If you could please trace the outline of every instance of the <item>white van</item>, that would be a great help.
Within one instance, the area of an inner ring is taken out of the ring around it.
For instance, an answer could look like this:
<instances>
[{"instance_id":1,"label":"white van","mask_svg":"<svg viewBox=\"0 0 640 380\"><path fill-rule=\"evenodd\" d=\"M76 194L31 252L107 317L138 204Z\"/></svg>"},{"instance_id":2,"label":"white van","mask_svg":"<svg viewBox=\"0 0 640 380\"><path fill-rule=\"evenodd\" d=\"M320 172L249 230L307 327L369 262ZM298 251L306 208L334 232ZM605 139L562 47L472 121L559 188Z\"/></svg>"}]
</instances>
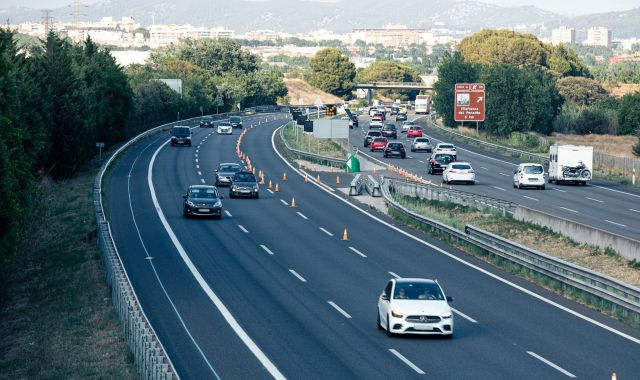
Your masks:
<instances>
[{"instance_id":1,"label":"white van","mask_svg":"<svg viewBox=\"0 0 640 380\"><path fill-rule=\"evenodd\" d=\"M518 165L517 169L514 171L513 180L513 187L519 189L525 187L534 187L543 190L545 189L545 173L544 168L542 165L535 163L523 163Z\"/></svg>"}]
</instances>

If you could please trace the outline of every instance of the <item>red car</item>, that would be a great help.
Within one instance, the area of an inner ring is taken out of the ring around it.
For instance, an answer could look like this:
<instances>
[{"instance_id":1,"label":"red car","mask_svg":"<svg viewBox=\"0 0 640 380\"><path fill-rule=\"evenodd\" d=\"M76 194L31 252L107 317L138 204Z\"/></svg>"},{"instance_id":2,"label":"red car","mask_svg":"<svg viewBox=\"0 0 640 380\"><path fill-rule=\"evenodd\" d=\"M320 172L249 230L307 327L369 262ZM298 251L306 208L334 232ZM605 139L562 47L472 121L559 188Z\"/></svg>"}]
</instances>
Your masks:
<instances>
[{"instance_id":1,"label":"red car","mask_svg":"<svg viewBox=\"0 0 640 380\"><path fill-rule=\"evenodd\" d=\"M376 139L375 137L371 143L370 148L371 152L373 152L377 150L384 150L386 147L388 142L387 138L383 137L377 137Z\"/></svg>"},{"instance_id":2,"label":"red car","mask_svg":"<svg viewBox=\"0 0 640 380\"><path fill-rule=\"evenodd\" d=\"M385 113L377 112L371 117L374 118L378 117L383 121L387 120L386 119L386 117Z\"/></svg>"},{"instance_id":3,"label":"red car","mask_svg":"<svg viewBox=\"0 0 640 380\"><path fill-rule=\"evenodd\" d=\"M422 137L423 135L422 129L418 126L411 126L407 132L407 137L410 138L418 137Z\"/></svg>"}]
</instances>

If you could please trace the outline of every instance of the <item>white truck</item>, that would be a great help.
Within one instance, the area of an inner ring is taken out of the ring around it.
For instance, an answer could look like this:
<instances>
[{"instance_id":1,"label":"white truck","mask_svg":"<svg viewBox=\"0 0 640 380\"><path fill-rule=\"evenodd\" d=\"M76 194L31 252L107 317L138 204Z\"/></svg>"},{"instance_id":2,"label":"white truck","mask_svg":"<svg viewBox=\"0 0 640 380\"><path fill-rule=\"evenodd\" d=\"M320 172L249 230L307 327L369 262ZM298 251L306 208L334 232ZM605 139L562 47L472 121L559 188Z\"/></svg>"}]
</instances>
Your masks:
<instances>
[{"instance_id":1,"label":"white truck","mask_svg":"<svg viewBox=\"0 0 640 380\"><path fill-rule=\"evenodd\" d=\"M593 147L589 146L563 145L554 144L550 148L548 178L548 182L551 183L555 182L559 184L569 182L584 185L592 179L593 167Z\"/></svg>"}]
</instances>

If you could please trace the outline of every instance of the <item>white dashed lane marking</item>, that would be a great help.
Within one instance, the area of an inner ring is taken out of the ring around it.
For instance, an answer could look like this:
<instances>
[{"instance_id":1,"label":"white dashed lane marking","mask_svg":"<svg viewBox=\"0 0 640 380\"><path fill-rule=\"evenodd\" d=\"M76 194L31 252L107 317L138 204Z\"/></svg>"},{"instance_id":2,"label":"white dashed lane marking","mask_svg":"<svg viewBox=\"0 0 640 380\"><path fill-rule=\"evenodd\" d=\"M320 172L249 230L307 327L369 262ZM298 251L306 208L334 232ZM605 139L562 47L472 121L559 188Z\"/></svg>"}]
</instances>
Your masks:
<instances>
[{"instance_id":1,"label":"white dashed lane marking","mask_svg":"<svg viewBox=\"0 0 640 380\"><path fill-rule=\"evenodd\" d=\"M367 256L356 249L352 247L349 247L349 249L359 255L364 258L368 257Z\"/></svg>"},{"instance_id":2,"label":"white dashed lane marking","mask_svg":"<svg viewBox=\"0 0 640 380\"><path fill-rule=\"evenodd\" d=\"M326 234L330 236L335 236L332 233L321 227L319 229L322 231Z\"/></svg>"},{"instance_id":3,"label":"white dashed lane marking","mask_svg":"<svg viewBox=\"0 0 640 380\"><path fill-rule=\"evenodd\" d=\"M270 255L274 255L274 254L269 248L264 245L260 245L261 248Z\"/></svg>"},{"instance_id":4,"label":"white dashed lane marking","mask_svg":"<svg viewBox=\"0 0 640 380\"><path fill-rule=\"evenodd\" d=\"M345 317L351 319L352 317L336 304L332 301L328 301L329 304L340 313Z\"/></svg>"},{"instance_id":5,"label":"white dashed lane marking","mask_svg":"<svg viewBox=\"0 0 640 380\"><path fill-rule=\"evenodd\" d=\"M238 225L238 229L239 227L243 232L247 233L249 232L244 226L240 225Z\"/></svg>"},{"instance_id":6,"label":"white dashed lane marking","mask_svg":"<svg viewBox=\"0 0 640 380\"><path fill-rule=\"evenodd\" d=\"M397 351L394 349L388 349L391 353L402 361L412 369L416 372L421 375L425 375L425 372L418 367L401 354Z\"/></svg>"},{"instance_id":7,"label":"white dashed lane marking","mask_svg":"<svg viewBox=\"0 0 640 380\"><path fill-rule=\"evenodd\" d=\"M291 273L302 282L307 282L307 280L300 275L294 270L293 269L289 269L290 274Z\"/></svg>"}]
</instances>

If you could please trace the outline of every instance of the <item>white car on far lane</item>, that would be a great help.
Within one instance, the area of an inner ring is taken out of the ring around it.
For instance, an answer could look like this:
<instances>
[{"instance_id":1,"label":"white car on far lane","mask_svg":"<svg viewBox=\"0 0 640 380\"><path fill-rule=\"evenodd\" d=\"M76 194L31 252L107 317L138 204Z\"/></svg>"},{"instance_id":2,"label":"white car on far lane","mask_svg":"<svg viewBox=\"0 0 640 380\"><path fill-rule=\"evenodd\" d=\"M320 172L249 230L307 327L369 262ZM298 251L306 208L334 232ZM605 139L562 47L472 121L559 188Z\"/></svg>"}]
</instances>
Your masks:
<instances>
[{"instance_id":1,"label":"white car on far lane","mask_svg":"<svg viewBox=\"0 0 640 380\"><path fill-rule=\"evenodd\" d=\"M545 187L545 175L544 168L542 165L535 163L523 163L518 165L513 175L513 187L519 189L523 187L534 187L544 191Z\"/></svg>"},{"instance_id":2,"label":"white car on far lane","mask_svg":"<svg viewBox=\"0 0 640 380\"><path fill-rule=\"evenodd\" d=\"M379 297L377 321L378 329L386 329L389 336L396 334L411 334L442 335L449 338L453 337L454 319L453 314L448 302L454 301L451 297L445 295L438 282L430 279L408 278L394 279L388 281L387 285Z\"/></svg>"},{"instance_id":3,"label":"white car on far lane","mask_svg":"<svg viewBox=\"0 0 640 380\"><path fill-rule=\"evenodd\" d=\"M217 134L232 134L232 127L230 123L228 122L222 122L218 125L217 130Z\"/></svg>"},{"instance_id":4,"label":"white car on far lane","mask_svg":"<svg viewBox=\"0 0 640 380\"><path fill-rule=\"evenodd\" d=\"M412 126L416 125L415 122L411 121L403 121L401 129L401 133L406 133Z\"/></svg>"},{"instance_id":5,"label":"white car on far lane","mask_svg":"<svg viewBox=\"0 0 640 380\"><path fill-rule=\"evenodd\" d=\"M472 167L470 163L464 162L452 162L447 165L443 172L443 183L460 182L467 183L473 185L475 184L475 172Z\"/></svg>"}]
</instances>

